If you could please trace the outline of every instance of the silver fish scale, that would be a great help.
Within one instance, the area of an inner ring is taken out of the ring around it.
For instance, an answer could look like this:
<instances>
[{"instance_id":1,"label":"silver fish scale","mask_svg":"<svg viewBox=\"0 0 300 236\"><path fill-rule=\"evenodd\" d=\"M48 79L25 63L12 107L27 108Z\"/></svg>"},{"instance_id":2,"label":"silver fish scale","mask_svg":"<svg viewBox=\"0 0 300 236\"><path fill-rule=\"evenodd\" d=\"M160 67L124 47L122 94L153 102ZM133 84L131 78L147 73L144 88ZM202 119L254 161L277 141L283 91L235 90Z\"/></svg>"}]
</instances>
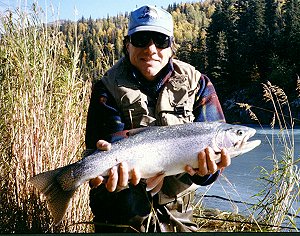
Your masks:
<instances>
[{"instance_id":1,"label":"silver fish scale","mask_svg":"<svg viewBox=\"0 0 300 236\"><path fill-rule=\"evenodd\" d=\"M107 176L110 168L124 161L128 163L129 168L138 167L142 174L142 177L147 178L152 176L162 171L168 175L176 174L183 171L187 163L197 168L197 153L209 145L221 123L217 122L209 123L196 122L191 124L156 127L150 127L128 138L112 144L112 149L106 152L98 151L79 162L73 172L74 179L80 176L83 182L98 175ZM194 161L191 164L191 157Z\"/></svg>"}]
</instances>

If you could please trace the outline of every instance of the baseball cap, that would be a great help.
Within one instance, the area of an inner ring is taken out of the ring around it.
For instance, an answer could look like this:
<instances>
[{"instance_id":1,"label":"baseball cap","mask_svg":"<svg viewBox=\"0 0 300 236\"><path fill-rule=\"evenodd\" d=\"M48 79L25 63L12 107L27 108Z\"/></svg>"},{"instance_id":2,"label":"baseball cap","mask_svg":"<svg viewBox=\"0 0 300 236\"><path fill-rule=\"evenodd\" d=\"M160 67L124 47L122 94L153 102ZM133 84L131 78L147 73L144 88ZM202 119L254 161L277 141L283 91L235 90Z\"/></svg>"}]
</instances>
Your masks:
<instances>
[{"instance_id":1,"label":"baseball cap","mask_svg":"<svg viewBox=\"0 0 300 236\"><path fill-rule=\"evenodd\" d=\"M131 12L129 20L128 33L129 36L136 32L143 31L153 31L162 33L168 36L173 36L173 22L172 15L164 9L149 5L146 5L134 10Z\"/></svg>"}]
</instances>

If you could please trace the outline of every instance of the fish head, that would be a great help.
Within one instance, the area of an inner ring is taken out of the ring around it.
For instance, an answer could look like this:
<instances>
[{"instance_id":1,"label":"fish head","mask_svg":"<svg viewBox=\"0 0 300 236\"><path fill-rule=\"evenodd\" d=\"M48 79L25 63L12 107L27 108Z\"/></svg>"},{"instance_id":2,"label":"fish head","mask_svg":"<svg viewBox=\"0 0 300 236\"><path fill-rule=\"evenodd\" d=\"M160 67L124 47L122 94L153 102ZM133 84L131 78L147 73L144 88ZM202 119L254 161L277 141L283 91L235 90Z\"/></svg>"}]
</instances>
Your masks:
<instances>
[{"instance_id":1,"label":"fish head","mask_svg":"<svg viewBox=\"0 0 300 236\"><path fill-rule=\"evenodd\" d=\"M215 151L219 151L223 148L226 148L231 158L245 153L250 151L261 144L261 140L255 140L249 141L249 139L255 135L256 131L254 128L248 127L241 125L234 125L224 123L224 124L220 125L216 136L214 141Z\"/></svg>"}]
</instances>

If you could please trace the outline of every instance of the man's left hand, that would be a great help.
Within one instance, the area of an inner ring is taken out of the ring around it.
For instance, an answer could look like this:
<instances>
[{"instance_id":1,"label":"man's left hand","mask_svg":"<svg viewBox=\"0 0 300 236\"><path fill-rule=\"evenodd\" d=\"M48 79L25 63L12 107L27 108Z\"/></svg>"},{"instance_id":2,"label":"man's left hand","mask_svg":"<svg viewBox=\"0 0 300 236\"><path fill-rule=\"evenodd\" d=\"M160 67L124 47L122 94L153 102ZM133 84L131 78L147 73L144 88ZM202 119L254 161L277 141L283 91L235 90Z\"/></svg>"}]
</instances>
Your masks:
<instances>
[{"instance_id":1,"label":"man's left hand","mask_svg":"<svg viewBox=\"0 0 300 236\"><path fill-rule=\"evenodd\" d=\"M207 148L200 152L199 151L198 158L198 168L194 170L191 166L187 165L185 168L186 172L190 174L192 176L196 174L200 176L204 176L210 174L214 174L216 171L221 170L221 171L226 167L228 167L231 163L231 159L227 151L227 149L223 149L221 150L221 154L216 154L211 147L207 147ZM221 155L221 161L217 164L215 160L218 159L219 155Z\"/></svg>"}]
</instances>

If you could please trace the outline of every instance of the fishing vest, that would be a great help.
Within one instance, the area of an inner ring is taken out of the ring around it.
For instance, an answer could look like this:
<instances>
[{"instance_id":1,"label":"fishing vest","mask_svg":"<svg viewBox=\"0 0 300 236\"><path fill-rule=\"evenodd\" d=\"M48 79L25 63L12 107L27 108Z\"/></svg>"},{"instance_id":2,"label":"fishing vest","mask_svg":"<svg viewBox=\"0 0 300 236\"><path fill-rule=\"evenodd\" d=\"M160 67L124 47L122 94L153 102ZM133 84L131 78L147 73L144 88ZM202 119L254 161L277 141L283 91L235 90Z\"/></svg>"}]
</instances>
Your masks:
<instances>
[{"instance_id":1,"label":"fishing vest","mask_svg":"<svg viewBox=\"0 0 300 236\"><path fill-rule=\"evenodd\" d=\"M122 114L123 120L126 128L136 128L146 126L157 125L161 126L168 125L172 125L193 122L194 118L193 111L195 96L199 89L199 81L202 74L192 66L179 60L173 59L174 73L164 85L160 92L154 108L147 105L153 102L152 98L143 93L138 86L131 78L129 65L125 58L122 58L110 69L102 79L103 83L115 99L118 107ZM198 187L191 182L187 176L179 177L181 176L169 176L165 178L163 188L158 194L160 204L165 204L189 193Z\"/></svg>"},{"instance_id":2,"label":"fishing vest","mask_svg":"<svg viewBox=\"0 0 300 236\"><path fill-rule=\"evenodd\" d=\"M116 103L122 114L123 121L126 128L135 128L154 125L159 125L159 126L179 124L193 122L194 119L193 110L195 95L199 89L199 81L202 74L189 64L173 59L174 73L164 85L159 94L157 101L155 101L140 90L138 86L131 77L129 65L126 59L122 58L106 73L102 79L102 81L106 87L115 99ZM154 108L148 105L153 104L156 104Z\"/></svg>"}]
</instances>

